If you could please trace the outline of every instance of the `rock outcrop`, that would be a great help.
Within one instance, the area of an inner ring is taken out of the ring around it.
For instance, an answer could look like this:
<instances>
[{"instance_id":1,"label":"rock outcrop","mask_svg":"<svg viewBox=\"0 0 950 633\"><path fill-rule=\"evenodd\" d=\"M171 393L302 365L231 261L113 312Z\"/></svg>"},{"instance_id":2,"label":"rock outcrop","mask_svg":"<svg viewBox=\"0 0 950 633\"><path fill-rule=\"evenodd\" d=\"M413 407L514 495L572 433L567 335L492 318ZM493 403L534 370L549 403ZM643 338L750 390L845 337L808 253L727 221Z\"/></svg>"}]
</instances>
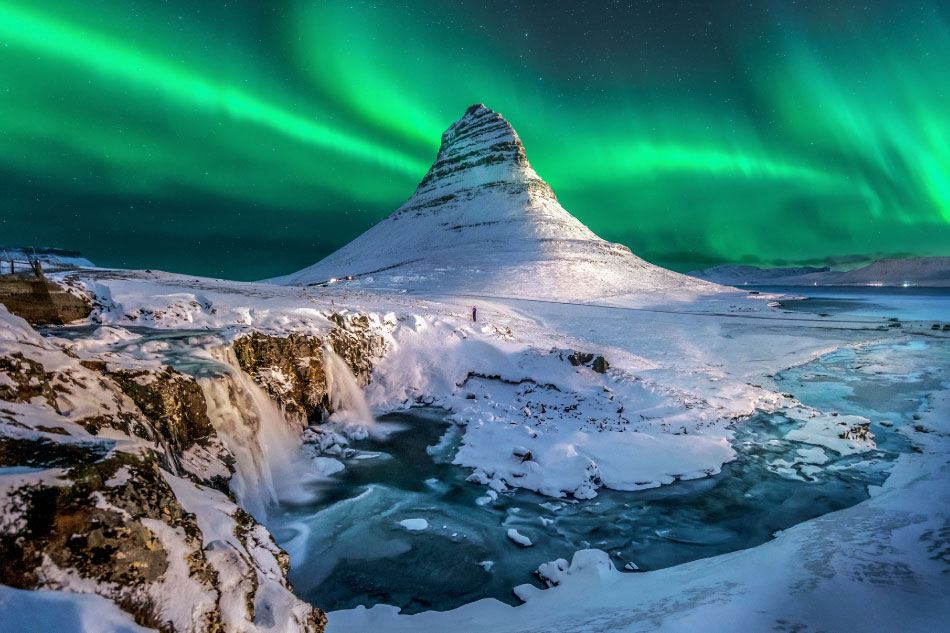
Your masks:
<instances>
[{"instance_id":1,"label":"rock outcrop","mask_svg":"<svg viewBox=\"0 0 950 633\"><path fill-rule=\"evenodd\" d=\"M49 280L35 277L28 273L19 273L15 275L0 275L0 302L12 313L23 318L33 325L59 325L87 317L92 311L92 304L77 294L72 293L60 285Z\"/></svg>"},{"instance_id":2,"label":"rock outcrop","mask_svg":"<svg viewBox=\"0 0 950 633\"><path fill-rule=\"evenodd\" d=\"M603 356L590 353L575 351L566 358L574 366L588 366L595 372L603 374L609 369L609 364Z\"/></svg>"},{"instance_id":3,"label":"rock outcrop","mask_svg":"<svg viewBox=\"0 0 950 633\"><path fill-rule=\"evenodd\" d=\"M193 377L184 375L170 367L166 366L156 370L116 370L108 375L136 405L146 418L150 421L155 432L168 446L175 455L179 455L195 443L214 435L214 430L207 414L207 406L201 389Z\"/></svg>"},{"instance_id":4,"label":"rock outcrop","mask_svg":"<svg viewBox=\"0 0 950 633\"><path fill-rule=\"evenodd\" d=\"M236 358L242 369L253 377L278 403L290 417L311 423L320 422L333 410L327 389L327 378L325 370L324 346L328 346L343 359L361 384L369 383L373 360L381 356L385 349L385 340L374 331L368 318L362 315L330 314L328 318L336 325L322 338L313 335L291 334L285 336L255 332L235 339L232 344Z\"/></svg>"},{"instance_id":5,"label":"rock outcrop","mask_svg":"<svg viewBox=\"0 0 950 633\"><path fill-rule=\"evenodd\" d=\"M308 422L320 421L329 407L326 378L324 368L322 347L323 343L318 337L298 334L280 336L255 332L234 340L232 344L235 356L243 371L249 374L274 398L289 417Z\"/></svg>"}]
</instances>

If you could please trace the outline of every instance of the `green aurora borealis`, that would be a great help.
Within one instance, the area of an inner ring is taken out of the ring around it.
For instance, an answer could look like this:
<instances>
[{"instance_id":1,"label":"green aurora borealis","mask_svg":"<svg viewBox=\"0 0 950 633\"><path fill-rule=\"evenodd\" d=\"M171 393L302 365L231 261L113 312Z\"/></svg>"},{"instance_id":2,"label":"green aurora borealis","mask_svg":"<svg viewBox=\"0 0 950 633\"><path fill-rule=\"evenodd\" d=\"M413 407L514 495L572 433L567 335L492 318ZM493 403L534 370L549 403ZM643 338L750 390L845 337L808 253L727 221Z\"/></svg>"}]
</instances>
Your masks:
<instances>
[{"instance_id":1,"label":"green aurora borealis","mask_svg":"<svg viewBox=\"0 0 950 633\"><path fill-rule=\"evenodd\" d=\"M152 268L241 279L279 275L309 265L343 244L396 208L409 196L435 156L442 131L477 101L502 113L521 135L534 168L551 184L565 207L604 238L623 243L653 262L682 271L727 262L779 265L850 263L884 255L950 255L950 6L937 4L821 2L538 3L470 2L155 2L0 1L0 243L77 248L100 265Z\"/></svg>"}]
</instances>

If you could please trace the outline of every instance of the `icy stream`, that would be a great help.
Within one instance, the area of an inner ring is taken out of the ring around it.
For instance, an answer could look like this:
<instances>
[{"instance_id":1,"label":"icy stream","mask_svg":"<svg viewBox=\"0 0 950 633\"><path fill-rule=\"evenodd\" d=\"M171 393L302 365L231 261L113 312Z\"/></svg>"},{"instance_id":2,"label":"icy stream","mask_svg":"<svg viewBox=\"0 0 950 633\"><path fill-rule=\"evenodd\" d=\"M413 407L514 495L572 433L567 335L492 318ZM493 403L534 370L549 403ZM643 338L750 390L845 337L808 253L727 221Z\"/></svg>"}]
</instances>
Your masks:
<instances>
[{"instance_id":1,"label":"icy stream","mask_svg":"<svg viewBox=\"0 0 950 633\"><path fill-rule=\"evenodd\" d=\"M591 501L555 500L522 491L489 498L487 488L464 481L469 471L450 464L461 434L440 409L422 408L389 414L380 419L406 427L383 440L369 438L352 443L345 470L332 476L315 504L284 504L270 516L269 526L292 557L291 579L299 595L330 610L383 603L401 606L406 612L447 609L488 596L516 604L511 588L531 580L537 565L591 546L610 552L618 569L631 563L646 571L757 545L792 525L854 504L868 497L868 487L882 484L891 461L910 444L895 430L910 423L927 395L944 377L933 363L935 351L945 368L947 349L931 349L925 341L842 350L776 376L778 383L806 405L869 417L879 450L843 457L829 450L783 439L784 434L796 425L780 414L760 414L737 425L735 444L740 456L717 476L639 492L602 491ZM506 537L510 527L529 538L534 546L521 548ZM875 363L886 357L891 370L884 372Z\"/></svg>"}]
</instances>

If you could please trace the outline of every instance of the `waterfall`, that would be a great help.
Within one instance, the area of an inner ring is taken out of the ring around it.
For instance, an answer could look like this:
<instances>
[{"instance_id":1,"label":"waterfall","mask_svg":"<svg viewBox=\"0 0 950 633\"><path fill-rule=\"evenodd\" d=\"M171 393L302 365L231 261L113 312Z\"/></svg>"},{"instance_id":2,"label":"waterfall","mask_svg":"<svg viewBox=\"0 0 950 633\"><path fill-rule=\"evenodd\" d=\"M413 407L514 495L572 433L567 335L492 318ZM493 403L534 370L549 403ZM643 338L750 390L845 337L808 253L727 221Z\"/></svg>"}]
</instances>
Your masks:
<instances>
[{"instance_id":1,"label":"waterfall","mask_svg":"<svg viewBox=\"0 0 950 633\"><path fill-rule=\"evenodd\" d=\"M338 356L329 345L324 345L325 372L327 381L327 390L331 406L334 408L333 420L341 423L351 436L364 437L376 428L377 424L363 393L353 373L343 359Z\"/></svg>"},{"instance_id":2,"label":"waterfall","mask_svg":"<svg viewBox=\"0 0 950 633\"><path fill-rule=\"evenodd\" d=\"M303 501L311 497L302 485L312 467L301 453L300 438L275 402L239 366L229 345L210 349L213 359L223 364L227 370L224 375L200 378L199 383L206 398L209 418L225 445L235 456L235 473L230 486L243 507L260 521L266 520L266 509L281 500Z\"/></svg>"}]
</instances>

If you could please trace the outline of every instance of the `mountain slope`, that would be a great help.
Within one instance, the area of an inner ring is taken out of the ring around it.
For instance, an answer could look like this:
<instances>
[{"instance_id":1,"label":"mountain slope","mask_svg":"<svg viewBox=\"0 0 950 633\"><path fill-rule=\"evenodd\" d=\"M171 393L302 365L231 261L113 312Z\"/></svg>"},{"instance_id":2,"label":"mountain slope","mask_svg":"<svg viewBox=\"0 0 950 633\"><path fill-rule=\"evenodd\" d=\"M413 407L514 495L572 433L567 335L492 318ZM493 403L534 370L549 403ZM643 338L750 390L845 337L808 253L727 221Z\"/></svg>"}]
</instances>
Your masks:
<instances>
[{"instance_id":1,"label":"mountain slope","mask_svg":"<svg viewBox=\"0 0 950 633\"><path fill-rule=\"evenodd\" d=\"M336 252L316 264L291 275L273 281L287 284L315 284L334 278L355 277L350 283L358 287L429 292L470 292L539 298L585 300L645 291L717 292L720 287L657 267L637 257L625 246L604 241L560 206L552 189L532 170L519 137L504 117L477 103L444 132L436 160L409 200L384 220Z\"/></svg>"}]
</instances>

